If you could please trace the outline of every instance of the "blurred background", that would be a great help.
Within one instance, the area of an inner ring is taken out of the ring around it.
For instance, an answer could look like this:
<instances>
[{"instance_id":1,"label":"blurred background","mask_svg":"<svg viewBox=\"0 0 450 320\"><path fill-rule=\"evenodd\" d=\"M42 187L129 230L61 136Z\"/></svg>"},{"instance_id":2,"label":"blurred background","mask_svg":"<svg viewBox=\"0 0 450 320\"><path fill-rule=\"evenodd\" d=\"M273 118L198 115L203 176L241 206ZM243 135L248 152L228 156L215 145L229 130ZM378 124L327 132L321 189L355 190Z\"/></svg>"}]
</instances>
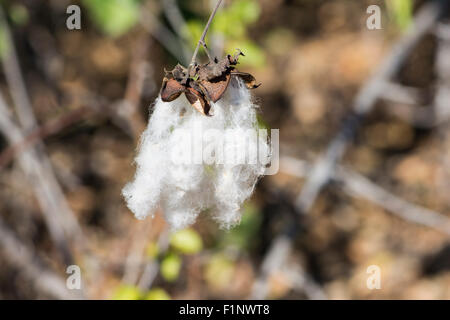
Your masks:
<instances>
[{"instance_id":1,"label":"blurred background","mask_svg":"<svg viewBox=\"0 0 450 320\"><path fill-rule=\"evenodd\" d=\"M209 48L219 57L240 48L245 54L238 69L252 73L263 86L253 91L262 125L280 130L280 172L260 179L253 197L244 205L241 225L229 231L221 230L205 213L193 227L170 235L160 212L153 220L137 221L125 206L120 190L134 175L133 157L166 69L172 69L178 61L186 66L216 0L199 0L0 0L0 299L81 298L100 299L450 299L450 28L447 1L379 0L225 0L206 37ZM66 280L73 272L69 265L78 265L81 272L81 290L67 290ZM76 10L66 11L71 4L81 8L81 29L68 30L66 21ZM368 30L367 21L375 11L366 12L371 4L381 8L381 29ZM381 272L381 289L369 289L370 265ZM206 61L202 51L199 60Z\"/></svg>"}]
</instances>

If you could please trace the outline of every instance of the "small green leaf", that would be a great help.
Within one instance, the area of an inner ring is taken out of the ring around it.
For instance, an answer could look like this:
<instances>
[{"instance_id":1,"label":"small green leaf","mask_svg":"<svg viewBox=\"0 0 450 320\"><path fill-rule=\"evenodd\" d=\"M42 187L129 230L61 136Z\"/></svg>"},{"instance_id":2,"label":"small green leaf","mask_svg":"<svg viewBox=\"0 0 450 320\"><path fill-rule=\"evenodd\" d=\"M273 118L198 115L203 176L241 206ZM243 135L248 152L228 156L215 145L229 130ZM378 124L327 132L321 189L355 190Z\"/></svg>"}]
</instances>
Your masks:
<instances>
[{"instance_id":1,"label":"small green leaf","mask_svg":"<svg viewBox=\"0 0 450 320\"><path fill-rule=\"evenodd\" d=\"M113 296L114 301L115 300L139 300L141 294L138 288L133 286L127 285L120 285L116 290Z\"/></svg>"},{"instance_id":2,"label":"small green leaf","mask_svg":"<svg viewBox=\"0 0 450 320\"><path fill-rule=\"evenodd\" d=\"M29 14L28 9L24 6L19 4L15 4L10 7L9 12L10 17L14 24L21 26L25 25L28 22L29 18Z\"/></svg>"},{"instance_id":3,"label":"small green leaf","mask_svg":"<svg viewBox=\"0 0 450 320\"><path fill-rule=\"evenodd\" d=\"M262 67L265 63L265 56L262 50L253 42L249 38L247 32L248 26L258 20L261 10L260 4L255 0L234 0L227 6L218 11L213 21L209 32L205 41L209 44L209 39L218 37L224 40L226 53L234 52L236 48L246 49L245 54L250 54L251 58L239 60L243 66ZM187 22L187 27L190 33L196 39L200 38L205 23L204 19L194 19ZM192 42L194 48L197 42Z\"/></svg>"},{"instance_id":4,"label":"small green leaf","mask_svg":"<svg viewBox=\"0 0 450 320\"><path fill-rule=\"evenodd\" d=\"M190 33L194 39L200 39L203 30L203 26L200 20L191 20L187 22L185 27L187 28L188 33ZM191 43L192 47L195 47L197 43L194 41Z\"/></svg>"},{"instance_id":5,"label":"small green leaf","mask_svg":"<svg viewBox=\"0 0 450 320\"><path fill-rule=\"evenodd\" d=\"M239 16L230 14L229 12L221 12L223 13L218 13L212 23L211 29L213 34L215 33L219 33L224 35L231 39L238 39L244 37L246 31L246 27L242 20L239 19Z\"/></svg>"},{"instance_id":6,"label":"small green leaf","mask_svg":"<svg viewBox=\"0 0 450 320\"><path fill-rule=\"evenodd\" d=\"M171 246L178 251L185 254L194 254L202 250L203 245L202 240L199 234L194 230L190 228L176 232L172 235L170 241Z\"/></svg>"},{"instance_id":7,"label":"small green leaf","mask_svg":"<svg viewBox=\"0 0 450 320\"><path fill-rule=\"evenodd\" d=\"M271 53L271 54L279 56L283 56L292 49L293 46L295 46L296 42L295 34L290 30L286 28L279 27L272 30L267 33L264 38L264 45L265 49Z\"/></svg>"},{"instance_id":8,"label":"small green leaf","mask_svg":"<svg viewBox=\"0 0 450 320\"><path fill-rule=\"evenodd\" d=\"M181 266L181 259L177 254L173 253L170 253L162 260L161 265L161 274L165 280L171 282L175 281L178 277L180 272Z\"/></svg>"},{"instance_id":9,"label":"small green leaf","mask_svg":"<svg viewBox=\"0 0 450 320\"><path fill-rule=\"evenodd\" d=\"M145 252L147 257L151 259L153 259L157 257L159 253L159 249L158 244L152 241L150 242L149 242L146 248Z\"/></svg>"},{"instance_id":10,"label":"small green leaf","mask_svg":"<svg viewBox=\"0 0 450 320\"><path fill-rule=\"evenodd\" d=\"M236 39L245 37L247 25L256 22L260 14L260 7L257 1L251 0L236 0L238 1L233 1L231 5L217 14L213 22L212 27L213 32L219 32L224 34L233 39Z\"/></svg>"},{"instance_id":11,"label":"small green leaf","mask_svg":"<svg viewBox=\"0 0 450 320\"><path fill-rule=\"evenodd\" d=\"M250 202L244 204L242 211L243 211L241 222L240 225L235 228L229 232L223 234L223 237L219 245L221 247L233 247L239 250L245 250L250 249L251 245L255 245L255 238L259 231L262 222L261 219L261 215L258 210L256 206Z\"/></svg>"},{"instance_id":12,"label":"small green leaf","mask_svg":"<svg viewBox=\"0 0 450 320\"><path fill-rule=\"evenodd\" d=\"M2 59L7 55L9 48L9 43L7 35L5 29L1 28L1 25L0 27L0 59Z\"/></svg>"},{"instance_id":13,"label":"small green leaf","mask_svg":"<svg viewBox=\"0 0 450 320\"><path fill-rule=\"evenodd\" d=\"M164 289L160 288L154 288L147 292L148 293L144 296L144 300L170 300L171 298L170 296Z\"/></svg>"},{"instance_id":14,"label":"small green leaf","mask_svg":"<svg viewBox=\"0 0 450 320\"><path fill-rule=\"evenodd\" d=\"M247 24L256 22L260 15L261 10L259 5L257 1L251 0L241 0L239 1L234 1L230 8L231 13L235 15L242 21Z\"/></svg>"},{"instance_id":15,"label":"small green leaf","mask_svg":"<svg viewBox=\"0 0 450 320\"><path fill-rule=\"evenodd\" d=\"M216 171L215 167L212 165L206 165L205 163L204 167L205 173L210 176L211 176L211 177L215 175Z\"/></svg>"},{"instance_id":16,"label":"small green leaf","mask_svg":"<svg viewBox=\"0 0 450 320\"><path fill-rule=\"evenodd\" d=\"M214 289L223 289L229 284L232 279L234 272L234 262L222 253L218 253L211 257L207 264L205 268L205 272L204 276L207 283Z\"/></svg>"},{"instance_id":17,"label":"small green leaf","mask_svg":"<svg viewBox=\"0 0 450 320\"><path fill-rule=\"evenodd\" d=\"M139 1L135 0L83 0L82 3L87 9L92 19L99 28L105 33L111 36L116 37L123 35L127 32L139 21L140 9Z\"/></svg>"},{"instance_id":18,"label":"small green leaf","mask_svg":"<svg viewBox=\"0 0 450 320\"><path fill-rule=\"evenodd\" d=\"M412 0L386 0L386 3L389 13L393 18L398 27L404 29L409 26L412 20L413 12L413 4Z\"/></svg>"},{"instance_id":19,"label":"small green leaf","mask_svg":"<svg viewBox=\"0 0 450 320\"><path fill-rule=\"evenodd\" d=\"M258 129L261 129L270 130L270 126L263 118L260 114L257 114L257 121Z\"/></svg>"}]
</instances>

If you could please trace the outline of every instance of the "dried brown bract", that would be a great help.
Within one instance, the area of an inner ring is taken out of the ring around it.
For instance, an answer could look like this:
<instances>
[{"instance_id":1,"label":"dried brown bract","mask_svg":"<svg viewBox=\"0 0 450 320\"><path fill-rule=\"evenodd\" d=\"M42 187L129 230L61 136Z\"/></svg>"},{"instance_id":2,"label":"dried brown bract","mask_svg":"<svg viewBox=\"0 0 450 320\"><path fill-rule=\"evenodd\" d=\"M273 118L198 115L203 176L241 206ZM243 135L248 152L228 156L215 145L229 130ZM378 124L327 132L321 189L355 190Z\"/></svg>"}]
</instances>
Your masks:
<instances>
[{"instance_id":1,"label":"dried brown bract","mask_svg":"<svg viewBox=\"0 0 450 320\"><path fill-rule=\"evenodd\" d=\"M261 84L256 84L256 80L251 74L237 71L235 67L238 63L239 57L245 55L239 50L234 56L228 55L220 61L216 58L203 65L196 64L189 68L185 68L179 64L171 71L165 70L165 75L160 93L162 101L166 102L175 101L183 92L191 105L202 114L210 116L210 102L217 102L222 96L226 90L232 77L238 77L243 80L249 90L256 88Z\"/></svg>"}]
</instances>

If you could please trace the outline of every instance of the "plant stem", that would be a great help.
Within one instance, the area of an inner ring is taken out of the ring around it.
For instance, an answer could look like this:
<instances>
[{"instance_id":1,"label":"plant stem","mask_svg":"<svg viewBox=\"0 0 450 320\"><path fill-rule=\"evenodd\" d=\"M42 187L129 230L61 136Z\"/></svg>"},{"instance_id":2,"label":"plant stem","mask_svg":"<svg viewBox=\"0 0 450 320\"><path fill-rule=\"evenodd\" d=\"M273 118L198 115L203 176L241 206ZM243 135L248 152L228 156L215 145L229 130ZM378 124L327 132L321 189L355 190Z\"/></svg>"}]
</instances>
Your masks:
<instances>
[{"instance_id":1,"label":"plant stem","mask_svg":"<svg viewBox=\"0 0 450 320\"><path fill-rule=\"evenodd\" d=\"M203 45L205 48L206 50L205 38L208 31L211 23L217 11L221 4L222 0L218 0L218 1L214 9L211 14L207 23L204 29L201 37L197 44L197 45L193 54L189 68L195 63L196 57L198 53L200 45Z\"/></svg>"}]
</instances>

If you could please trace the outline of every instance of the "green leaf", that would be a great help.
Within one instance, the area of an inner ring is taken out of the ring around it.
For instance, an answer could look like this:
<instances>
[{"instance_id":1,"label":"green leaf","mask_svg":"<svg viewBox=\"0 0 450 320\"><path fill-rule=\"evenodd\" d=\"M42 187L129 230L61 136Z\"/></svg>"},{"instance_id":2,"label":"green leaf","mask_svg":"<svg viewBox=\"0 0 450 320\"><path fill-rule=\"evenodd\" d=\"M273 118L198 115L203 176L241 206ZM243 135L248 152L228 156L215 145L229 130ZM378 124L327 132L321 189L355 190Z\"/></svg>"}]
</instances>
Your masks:
<instances>
[{"instance_id":1,"label":"green leaf","mask_svg":"<svg viewBox=\"0 0 450 320\"><path fill-rule=\"evenodd\" d=\"M231 246L236 248L240 250L245 250L249 248L251 244L255 244L255 239L261 225L261 215L259 212L257 207L251 203L245 203L243 208L243 212L241 221L240 225L235 228L229 232L225 233L222 238L219 247L227 247Z\"/></svg>"},{"instance_id":2,"label":"green leaf","mask_svg":"<svg viewBox=\"0 0 450 320\"><path fill-rule=\"evenodd\" d=\"M269 131L270 133L270 125L264 120L260 114L257 114L257 121L258 129L264 129ZM269 132L268 134L270 134Z\"/></svg>"},{"instance_id":3,"label":"green leaf","mask_svg":"<svg viewBox=\"0 0 450 320\"><path fill-rule=\"evenodd\" d=\"M230 7L231 14L235 15L242 21L246 24L248 24L256 22L260 15L261 10L259 5L257 1L251 0L242 0L238 1L234 1Z\"/></svg>"},{"instance_id":4,"label":"green leaf","mask_svg":"<svg viewBox=\"0 0 450 320\"><path fill-rule=\"evenodd\" d=\"M141 293L138 288L133 286L127 285L120 285L116 290L113 296L113 300L139 300L141 295Z\"/></svg>"},{"instance_id":5,"label":"green leaf","mask_svg":"<svg viewBox=\"0 0 450 320\"><path fill-rule=\"evenodd\" d=\"M200 39L203 30L203 26L200 20L191 20L187 22L186 23L186 27L188 31L196 41L194 41L191 43L192 47L195 47L197 43L198 39Z\"/></svg>"},{"instance_id":6,"label":"green leaf","mask_svg":"<svg viewBox=\"0 0 450 320\"><path fill-rule=\"evenodd\" d=\"M393 18L398 27L404 29L409 26L412 20L413 12L413 4L412 0L386 0L386 3L389 13Z\"/></svg>"},{"instance_id":7,"label":"green leaf","mask_svg":"<svg viewBox=\"0 0 450 320\"><path fill-rule=\"evenodd\" d=\"M175 281L178 277L180 272L181 266L181 259L178 254L172 253L170 253L162 260L161 265L161 274L165 280L171 282Z\"/></svg>"},{"instance_id":8,"label":"green leaf","mask_svg":"<svg viewBox=\"0 0 450 320\"><path fill-rule=\"evenodd\" d=\"M218 253L213 256L210 259L207 263L205 268L204 275L206 281L212 288L217 289L223 289L229 284L233 277L234 273L234 262L223 253Z\"/></svg>"},{"instance_id":9,"label":"green leaf","mask_svg":"<svg viewBox=\"0 0 450 320\"><path fill-rule=\"evenodd\" d=\"M9 43L7 35L5 29L1 28L1 24L0 26L0 59L2 59L7 55L9 48Z\"/></svg>"},{"instance_id":10,"label":"green leaf","mask_svg":"<svg viewBox=\"0 0 450 320\"><path fill-rule=\"evenodd\" d=\"M129 31L139 20L140 8L140 3L136 0L83 0L82 3L87 9L94 23L105 33L113 37L117 37L122 35Z\"/></svg>"},{"instance_id":11,"label":"green leaf","mask_svg":"<svg viewBox=\"0 0 450 320\"><path fill-rule=\"evenodd\" d=\"M275 28L267 33L264 38L264 45L265 49L271 53L272 55L276 55L282 57L286 55L296 44L296 38L294 33L290 30L286 28L281 27Z\"/></svg>"},{"instance_id":12,"label":"green leaf","mask_svg":"<svg viewBox=\"0 0 450 320\"><path fill-rule=\"evenodd\" d=\"M223 13L218 13L212 23L211 27L212 33L219 33L224 35L228 38L238 39L239 38L245 37L246 27L242 20L237 15L233 15L228 12L221 12Z\"/></svg>"},{"instance_id":13,"label":"green leaf","mask_svg":"<svg viewBox=\"0 0 450 320\"><path fill-rule=\"evenodd\" d=\"M219 37L224 39L224 46L227 52L234 52L236 48L245 49L244 53L251 56L247 59L241 59L240 62L243 66L260 67L265 64L265 55L258 45L248 39L247 30L249 25L257 21L260 15L261 11L260 5L257 0L233 0L230 5L223 8L217 13L212 23L206 39L205 40L208 44L210 38ZM204 19L194 19L187 22L187 27L189 31L195 39L199 39L201 35L205 23ZM196 42L192 42L192 47L195 47Z\"/></svg>"},{"instance_id":14,"label":"green leaf","mask_svg":"<svg viewBox=\"0 0 450 320\"><path fill-rule=\"evenodd\" d=\"M158 244L152 241L150 242L149 242L145 250L146 256L151 259L153 259L157 257L159 253L159 249Z\"/></svg>"},{"instance_id":15,"label":"green leaf","mask_svg":"<svg viewBox=\"0 0 450 320\"><path fill-rule=\"evenodd\" d=\"M170 243L173 248L181 253L188 254L194 254L202 250L203 245L202 240L199 234L195 230L188 228L175 233L171 236Z\"/></svg>"},{"instance_id":16,"label":"green leaf","mask_svg":"<svg viewBox=\"0 0 450 320\"><path fill-rule=\"evenodd\" d=\"M10 7L9 12L10 17L14 24L21 26L26 25L29 20L29 14L28 9L24 6L19 4L15 4Z\"/></svg>"},{"instance_id":17,"label":"green leaf","mask_svg":"<svg viewBox=\"0 0 450 320\"><path fill-rule=\"evenodd\" d=\"M147 292L148 293L144 296L144 300L170 300L171 298L170 296L164 289L160 288L154 288Z\"/></svg>"},{"instance_id":18,"label":"green leaf","mask_svg":"<svg viewBox=\"0 0 450 320\"><path fill-rule=\"evenodd\" d=\"M260 7L257 1L251 0L240 0L236 1L233 1L229 7L223 10L218 12L212 24L211 29L215 32L222 33L234 39L245 37L247 26L252 23L256 22L260 14Z\"/></svg>"}]
</instances>

